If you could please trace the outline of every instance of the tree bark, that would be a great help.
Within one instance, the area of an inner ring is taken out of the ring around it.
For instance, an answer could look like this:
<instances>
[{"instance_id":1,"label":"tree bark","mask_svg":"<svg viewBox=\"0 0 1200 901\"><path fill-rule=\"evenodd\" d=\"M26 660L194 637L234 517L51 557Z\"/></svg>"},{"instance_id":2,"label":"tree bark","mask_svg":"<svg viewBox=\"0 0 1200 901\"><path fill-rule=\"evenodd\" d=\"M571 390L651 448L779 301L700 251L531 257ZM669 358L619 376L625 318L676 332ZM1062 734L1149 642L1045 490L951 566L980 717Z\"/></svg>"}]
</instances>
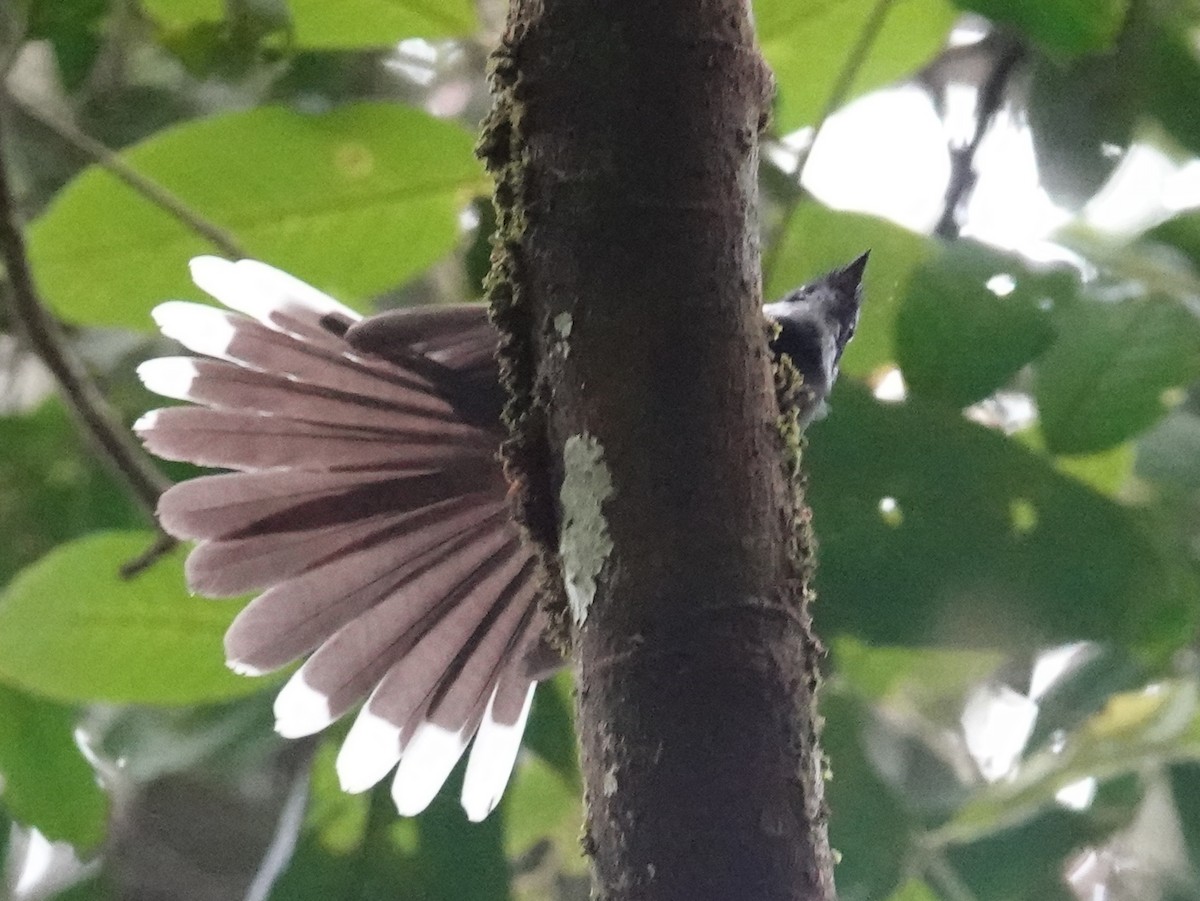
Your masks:
<instances>
[{"instance_id":1,"label":"tree bark","mask_svg":"<svg viewBox=\"0 0 1200 901\"><path fill-rule=\"evenodd\" d=\"M809 629L807 513L793 483L793 455L776 397L763 323L757 221L758 135L770 104L770 75L756 47L747 0L511 0L508 31L493 63L496 107L486 126L480 151L497 178L498 233L490 289L494 315L507 338L501 357L510 392L508 462L526 527L544 549L551 588L553 612L573 638L588 811L585 841L600 898L608 899L830 899L834 897L814 708L818 646Z\"/></svg>"}]
</instances>

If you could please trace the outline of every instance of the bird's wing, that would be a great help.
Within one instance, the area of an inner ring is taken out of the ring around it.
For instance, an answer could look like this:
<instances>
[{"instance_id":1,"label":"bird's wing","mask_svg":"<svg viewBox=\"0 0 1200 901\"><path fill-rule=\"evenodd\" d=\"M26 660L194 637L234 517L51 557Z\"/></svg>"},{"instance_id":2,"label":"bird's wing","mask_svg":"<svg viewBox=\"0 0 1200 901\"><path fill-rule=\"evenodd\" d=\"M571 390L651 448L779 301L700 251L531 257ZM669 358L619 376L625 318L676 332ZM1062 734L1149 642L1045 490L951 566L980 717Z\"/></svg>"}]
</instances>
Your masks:
<instances>
[{"instance_id":1,"label":"bird's wing","mask_svg":"<svg viewBox=\"0 0 1200 901\"><path fill-rule=\"evenodd\" d=\"M430 802L473 736L475 740L462 795L469 817L481 820L495 807L512 770L537 678L544 676L543 617L536 604L534 563L509 516L505 481L496 455L500 439L493 398L481 404L463 394L472 383L496 392L495 334L479 307L455 307L388 316L375 325L311 287L262 263L199 258L191 265L195 283L230 309L178 302L163 304L153 312L162 331L202 357L151 359L138 370L148 389L194 404L151 411L135 426L149 450L165 458L235 471L187 480L164 493L159 508L162 525L174 536L199 542L186 563L192 589L212 597L261 592L239 615L225 637L230 667L255 675L307 658L276 699L277 730L292 737L316 733L366 699L338 757L337 770L346 790L362 792L398 764L392 792L401 813L416 814Z\"/></svg>"}]
</instances>

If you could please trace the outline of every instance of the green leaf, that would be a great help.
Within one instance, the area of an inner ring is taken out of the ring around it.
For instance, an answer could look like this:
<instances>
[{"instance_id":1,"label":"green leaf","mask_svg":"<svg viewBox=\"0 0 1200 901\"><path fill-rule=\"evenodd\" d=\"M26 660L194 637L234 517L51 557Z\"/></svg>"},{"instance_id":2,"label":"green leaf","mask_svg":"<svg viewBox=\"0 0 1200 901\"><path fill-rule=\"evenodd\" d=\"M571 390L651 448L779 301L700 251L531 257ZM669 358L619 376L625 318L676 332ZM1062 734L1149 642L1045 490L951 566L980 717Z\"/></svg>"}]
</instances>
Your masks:
<instances>
[{"instance_id":1,"label":"green leaf","mask_svg":"<svg viewBox=\"0 0 1200 901\"><path fill-rule=\"evenodd\" d=\"M1148 110L1170 133L1173 137L1194 154L1200 154L1200 118L1194 114L1200 102L1200 50L1195 46L1194 33L1200 25L1200 11L1195 4L1179 3L1143 3L1134 9L1140 16L1139 27L1143 28L1140 62L1143 98Z\"/></svg>"},{"instance_id":2,"label":"green leaf","mask_svg":"<svg viewBox=\"0 0 1200 901\"><path fill-rule=\"evenodd\" d=\"M946 697L961 697L972 686L995 672L1004 661L1004 655L993 651L933 648L873 647L848 636L842 636L831 642L837 676L865 700L880 703L897 694L903 694L919 703Z\"/></svg>"},{"instance_id":3,"label":"green leaf","mask_svg":"<svg viewBox=\"0 0 1200 901\"><path fill-rule=\"evenodd\" d=\"M0 418L0 511L0 586L24 567L62 542L93 530L136 527L144 522L122 488L92 456L60 402L53 397L28 414Z\"/></svg>"},{"instance_id":4,"label":"green leaf","mask_svg":"<svg viewBox=\"0 0 1200 901\"><path fill-rule=\"evenodd\" d=\"M87 75L100 50L100 39L104 20L108 12L109 0L33 0L29 7L29 20L27 26L27 38L32 39L47 39L53 47L59 70L67 87L74 89L79 87Z\"/></svg>"},{"instance_id":5,"label":"green leaf","mask_svg":"<svg viewBox=\"0 0 1200 901\"><path fill-rule=\"evenodd\" d=\"M1176 410L1154 428L1142 437L1137 446L1136 468L1139 475L1171 487L1192 491L1200 489L1200 416L1185 410Z\"/></svg>"},{"instance_id":6,"label":"green leaf","mask_svg":"<svg viewBox=\"0 0 1200 901\"><path fill-rule=\"evenodd\" d=\"M338 3L330 3L325 0L288 0L292 13L296 47L307 49L347 49L388 46L410 37L434 38L455 37L473 34L479 29L474 0L342 0Z\"/></svg>"},{"instance_id":7,"label":"green leaf","mask_svg":"<svg viewBox=\"0 0 1200 901\"><path fill-rule=\"evenodd\" d=\"M1107 837L1107 831L1096 828L1086 815L1062 810L1049 810L1034 820L982 839L972 844L952 847L946 856L952 869L967 885L971 897L981 901L1078 901L1078 896L1068 890L1061 874L1068 855L1091 842Z\"/></svg>"},{"instance_id":8,"label":"green leaf","mask_svg":"<svg viewBox=\"0 0 1200 901\"><path fill-rule=\"evenodd\" d=\"M483 185L471 135L457 126L396 105L360 104L320 115L305 115L279 108L262 108L189 123L163 132L122 154L125 162L172 193L197 214L233 236L246 253L276 265L361 308L371 296L411 278L454 247L459 237L458 211ZM164 298L197 295L186 279L188 258L217 250L176 216L150 203L105 171L93 166L64 189L30 231L30 254L41 289L58 312L70 321L150 329L149 309Z\"/></svg>"},{"instance_id":9,"label":"green leaf","mask_svg":"<svg viewBox=\"0 0 1200 901\"><path fill-rule=\"evenodd\" d=\"M937 844L964 843L1035 818L1039 813L1053 806L1056 793L1089 776L1105 783L1168 761L1200 761L1200 719L1197 686L1193 681L1173 681L1136 691L1112 695L1103 709L1060 743L1027 756L1012 778L993 783L981 791L948 822L931 834L930 839Z\"/></svg>"},{"instance_id":10,"label":"green leaf","mask_svg":"<svg viewBox=\"0 0 1200 901\"><path fill-rule=\"evenodd\" d=\"M888 901L939 901L939 897L923 881L916 879L911 879L889 897Z\"/></svg>"},{"instance_id":11,"label":"green leaf","mask_svg":"<svg viewBox=\"0 0 1200 901\"><path fill-rule=\"evenodd\" d=\"M806 461L810 475L809 498L821 544L814 615L819 633L831 638L844 633L873 644L1015 649L1091 638L1162 655L1189 641L1196 619L1194 578L1178 559L1161 556L1129 511L1074 480L1059 474L1046 458L943 407L932 407L913 398L903 405L881 404L860 386L847 381L834 390L829 417L810 426Z\"/></svg>"},{"instance_id":12,"label":"green leaf","mask_svg":"<svg viewBox=\"0 0 1200 901\"><path fill-rule=\"evenodd\" d=\"M1067 64L1045 58L1037 58L1033 63L1027 111L1040 182L1054 201L1069 208L1080 208L1101 189L1118 165L1133 139L1135 125L1145 110L1137 92L1130 88L1129 67L1133 65L1124 41L1116 56L1089 56Z\"/></svg>"},{"instance_id":13,"label":"green leaf","mask_svg":"<svg viewBox=\"0 0 1200 901\"><path fill-rule=\"evenodd\" d=\"M775 121L776 130L782 134L816 122L831 99L836 83L878 4L878 0L755 0L754 7L760 46L775 75L779 93ZM889 4L881 29L861 65L845 99L850 99L910 75L932 59L943 48L958 13L946 0L897 0Z\"/></svg>"},{"instance_id":14,"label":"green leaf","mask_svg":"<svg viewBox=\"0 0 1200 901\"><path fill-rule=\"evenodd\" d=\"M1132 442L1127 442L1097 453L1077 455L1060 455L1049 457L1057 470L1110 497L1118 498L1122 488L1133 473L1137 450ZM1015 433L1012 437L1032 449L1049 455L1039 428L1033 427Z\"/></svg>"},{"instance_id":15,"label":"green leaf","mask_svg":"<svg viewBox=\"0 0 1200 901\"><path fill-rule=\"evenodd\" d=\"M1014 26L1051 51L1071 55L1102 50L1111 44L1121 30L1129 5L1129 0L955 0L961 8L981 14L996 22Z\"/></svg>"},{"instance_id":16,"label":"green leaf","mask_svg":"<svg viewBox=\"0 0 1200 901\"><path fill-rule=\"evenodd\" d=\"M566 784L582 791L582 781L579 769L577 741L575 733L572 701L573 679L569 672L564 671L552 679L539 684L523 741L524 746L541 758Z\"/></svg>"},{"instance_id":17,"label":"green leaf","mask_svg":"<svg viewBox=\"0 0 1200 901\"><path fill-rule=\"evenodd\" d=\"M579 844L580 827L583 821L583 794L579 787L565 781L542 760L534 756L530 756L520 762L503 800L506 850L510 860L532 852L542 841L553 845L558 859L568 864L567 868L578 873L586 873L587 865Z\"/></svg>"},{"instance_id":18,"label":"green leaf","mask_svg":"<svg viewBox=\"0 0 1200 901\"><path fill-rule=\"evenodd\" d=\"M880 779L865 752L863 730L871 715L864 705L836 692L826 691L821 696L821 713L825 720L821 744L830 764L825 793L830 812L830 844L840 856L835 872L839 898L847 899L882 899L898 885L906 861L909 857L912 823L893 793Z\"/></svg>"},{"instance_id":19,"label":"green leaf","mask_svg":"<svg viewBox=\"0 0 1200 901\"><path fill-rule=\"evenodd\" d=\"M834 211L812 202L801 204L794 209L770 254L773 263L766 275L765 296L772 301L832 269L845 265L869 248L871 254L864 278L865 301L859 328L841 363L842 372L854 375L865 375L894 360L893 337L898 297L913 270L936 246L929 240L885 220L865 215Z\"/></svg>"},{"instance_id":20,"label":"green leaf","mask_svg":"<svg viewBox=\"0 0 1200 901\"><path fill-rule=\"evenodd\" d=\"M172 29L186 28L199 23L221 22L226 17L226 0L139 0L142 9L152 18L165 27Z\"/></svg>"},{"instance_id":21,"label":"green leaf","mask_svg":"<svg viewBox=\"0 0 1200 901\"><path fill-rule=\"evenodd\" d=\"M1200 211L1191 210L1168 219L1145 233L1142 237L1150 241L1173 247L1186 256L1195 268L1200 269Z\"/></svg>"},{"instance_id":22,"label":"green leaf","mask_svg":"<svg viewBox=\"0 0 1200 901\"><path fill-rule=\"evenodd\" d=\"M191 597L184 587L182 547L134 579L121 579L120 565L143 554L156 540L150 532L116 532L94 534L63 545L20 573L0 596L0 680L40 695L61 700L156 704L195 704L261 691L264 682L236 676L224 666L223 635L241 605Z\"/></svg>"},{"instance_id":23,"label":"green leaf","mask_svg":"<svg viewBox=\"0 0 1200 901\"><path fill-rule=\"evenodd\" d=\"M97 783L97 777L75 743L74 734L76 716L73 710L0 685L0 803L15 820L38 829L49 839L68 842L83 850L90 850L104 837L109 800Z\"/></svg>"},{"instance_id":24,"label":"green leaf","mask_svg":"<svg viewBox=\"0 0 1200 901\"><path fill-rule=\"evenodd\" d=\"M1076 304L1057 316L1058 338L1037 365L1036 396L1047 446L1054 453L1088 453L1114 446L1152 425L1170 409L1173 393L1200 375L1200 326L1193 315L1172 300L1154 297L1110 303L1096 301Z\"/></svg>"},{"instance_id":25,"label":"green leaf","mask_svg":"<svg viewBox=\"0 0 1200 901\"><path fill-rule=\"evenodd\" d=\"M1053 330L1043 304L1053 290L1074 291L1071 282L1037 277L1017 259L968 242L955 242L917 268L900 303L896 324L897 357L911 391L959 409L984 398L1007 383L1019 370L1044 350L1053 339Z\"/></svg>"},{"instance_id":26,"label":"green leaf","mask_svg":"<svg viewBox=\"0 0 1200 901\"><path fill-rule=\"evenodd\" d=\"M347 795L341 791L334 773L335 741L324 741L312 766L309 806L296 850L269 894L276 901L319 901L331 898L350 898L356 901L392 901L398 897L437 901L503 901L510 897L508 865L503 852L504 817L500 809L481 824L468 823L459 804L462 763L426 812L414 819L398 818L390 794L390 780L386 779L368 795Z\"/></svg>"}]
</instances>

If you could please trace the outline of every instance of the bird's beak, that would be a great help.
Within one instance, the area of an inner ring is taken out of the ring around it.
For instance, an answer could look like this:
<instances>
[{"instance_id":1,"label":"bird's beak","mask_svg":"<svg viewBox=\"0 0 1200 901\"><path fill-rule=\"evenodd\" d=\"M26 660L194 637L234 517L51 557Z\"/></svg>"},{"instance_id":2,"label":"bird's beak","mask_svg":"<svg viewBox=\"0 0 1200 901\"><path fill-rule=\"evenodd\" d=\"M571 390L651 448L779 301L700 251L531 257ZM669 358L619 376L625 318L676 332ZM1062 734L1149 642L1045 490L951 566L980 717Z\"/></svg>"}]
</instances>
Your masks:
<instances>
[{"instance_id":1,"label":"bird's beak","mask_svg":"<svg viewBox=\"0 0 1200 901\"><path fill-rule=\"evenodd\" d=\"M830 280L834 285L848 295L853 296L861 284L866 265L871 251L868 250L846 266L831 275Z\"/></svg>"}]
</instances>

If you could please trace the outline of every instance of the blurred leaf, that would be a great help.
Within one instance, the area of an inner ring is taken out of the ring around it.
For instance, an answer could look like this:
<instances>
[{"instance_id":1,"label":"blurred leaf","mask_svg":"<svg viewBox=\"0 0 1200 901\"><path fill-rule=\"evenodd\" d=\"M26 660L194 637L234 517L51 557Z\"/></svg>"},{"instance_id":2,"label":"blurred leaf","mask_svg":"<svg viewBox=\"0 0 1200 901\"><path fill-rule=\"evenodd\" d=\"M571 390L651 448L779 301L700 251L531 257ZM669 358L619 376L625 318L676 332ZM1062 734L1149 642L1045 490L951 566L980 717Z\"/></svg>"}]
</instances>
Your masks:
<instances>
[{"instance_id":1,"label":"blurred leaf","mask_svg":"<svg viewBox=\"0 0 1200 901\"><path fill-rule=\"evenodd\" d=\"M108 12L108 0L34 0L30 3L27 34L30 39L47 39L53 48L60 73L67 88L74 89L79 87L90 70L99 52L103 21Z\"/></svg>"},{"instance_id":2,"label":"blurred leaf","mask_svg":"<svg viewBox=\"0 0 1200 901\"><path fill-rule=\"evenodd\" d=\"M771 253L774 264L766 274L765 297L774 300L803 284L849 262L866 250L872 251L864 278L865 303L859 328L841 363L842 372L855 375L867 375L879 366L894 361L893 335L898 306L897 300L914 268L932 252L935 246L931 241L885 220L865 215L833 211L813 202L805 202L795 208Z\"/></svg>"},{"instance_id":3,"label":"blurred leaf","mask_svg":"<svg viewBox=\"0 0 1200 901\"><path fill-rule=\"evenodd\" d=\"M812 425L806 459L811 477L809 496L821 542L817 583L819 599L814 610L819 633L831 637L846 633L873 644L1019 649L1030 645L1090 639L1105 640L1161 655L1191 640L1196 615L1193 577L1180 560L1162 558L1127 510L1055 471L1045 458L944 408L933 408L913 399L899 406L877 403L862 386L846 381L835 388L830 417ZM886 514L879 506L886 497L895 501Z\"/></svg>"},{"instance_id":4,"label":"blurred leaf","mask_svg":"<svg viewBox=\"0 0 1200 901\"><path fill-rule=\"evenodd\" d=\"M1187 845L1191 861L1200 860L1200 781L1200 762L1190 761L1173 765L1169 769L1170 784L1175 800L1175 805L1184 839Z\"/></svg>"},{"instance_id":5,"label":"blurred leaf","mask_svg":"<svg viewBox=\"0 0 1200 901\"><path fill-rule=\"evenodd\" d=\"M548 681L541 683L538 687L523 742L528 749L539 756L565 783L581 791L582 781L580 773L572 703L573 679L569 672L565 671Z\"/></svg>"},{"instance_id":6,"label":"blurred leaf","mask_svg":"<svg viewBox=\"0 0 1200 901\"><path fill-rule=\"evenodd\" d=\"M1191 210L1168 219L1146 232L1142 237L1157 243L1165 244L1178 250L1186 256L1195 268L1200 269L1200 211Z\"/></svg>"},{"instance_id":7,"label":"blurred leaf","mask_svg":"<svg viewBox=\"0 0 1200 901\"><path fill-rule=\"evenodd\" d=\"M882 702L892 695L901 693L921 700L946 696L961 697L971 686L992 674L1004 662L1004 656L998 652L933 648L872 647L852 637L845 636L833 639L832 650L837 674L864 700Z\"/></svg>"},{"instance_id":8,"label":"blurred leaf","mask_svg":"<svg viewBox=\"0 0 1200 901\"><path fill-rule=\"evenodd\" d=\"M152 18L165 27L172 29L181 29L203 22L211 23L223 20L226 15L226 0L139 0L142 9Z\"/></svg>"},{"instance_id":9,"label":"blurred leaf","mask_svg":"<svg viewBox=\"0 0 1200 901\"><path fill-rule=\"evenodd\" d=\"M1098 302L1079 303L1057 315L1058 338L1037 365L1036 396L1041 418L1041 428L1049 449L1056 453L1086 453L1102 450L1130 438L1160 419L1168 409L1163 392L1186 385L1200 374L1200 323L1183 307L1160 296L1112 303Z\"/></svg>"},{"instance_id":10,"label":"blurred leaf","mask_svg":"<svg viewBox=\"0 0 1200 901\"><path fill-rule=\"evenodd\" d=\"M241 605L198 598L187 594L182 569L185 552L182 547L131 581L120 578L119 566L143 554L156 539L150 532L96 533L63 545L20 573L0 596L0 680L41 695L69 701L99 701L154 704L191 704L254 693L265 687L262 681L235 676L224 666L223 635Z\"/></svg>"},{"instance_id":11,"label":"blurred leaf","mask_svg":"<svg viewBox=\"0 0 1200 901\"><path fill-rule=\"evenodd\" d=\"M933 839L939 843L963 843L1031 819L1054 805L1057 792L1085 778L1094 777L1103 783L1167 761L1200 761L1200 716L1197 705L1197 684L1180 681L1111 696L1103 708L1069 736L1061 747L1048 747L1025 758L1019 770L1011 778L993 783L981 791L946 824L934 832Z\"/></svg>"},{"instance_id":12,"label":"blurred leaf","mask_svg":"<svg viewBox=\"0 0 1200 901\"><path fill-rule=\"evenodd\" d=\"M462 764L427 811L415 819L398 818L390 796L390 779L386 779L368 795L347 795L340 790L334 770L336 743L324 741L312 766L309 808L299 842L290 861L272 888L270 897L279 901L323 901L332 897L349 901L394 901L397 897L435 901L503 901L509 897L508 866L502 847L504 828L502 808L481 824L468 823L458 802Z\"/></svg>"},{"instance_id":13,"label":"blurred leaf","mask_svg":"<svg viewBox=\"0 0 1200 901\"><path fill-rule=\"evenodd\" d=\"M961 8L980 14L998 23L1012 25L1051 51L1068 54L1098 51L1110 46L1120 30L1131 0L955 0Z\"/></svg>"},{"instance_id":14,"label":"blurred leaf","mask_svg":"<svg viewBox=\"0 0 1200 901\"><path fill-rule=\"evenodd\" d=\"M439 38L472 35L479 28L474 0L345 0L332 4L325 0L288 0L292 12L296 46L308 49L346 49L390 46L406 38Z\"/></svg>"},{"instance_id":15,"label":"blurred leaf","mask_svg":"<svg viewBox=\"0 0 1200 901\"><path fill-rule=\"evenodd\" d=\"M76 745L74 738L76 715L72 710L0 685L0 803L14 819L27 826L35 827L50 840L69 842L84 851L90 850L104 838L109 800L97 783L97 776Z\"/></svg>"},{"instance_id":16,"label":"blurred leaf","mask_svg":"<svg viewBox=\"0 0 1200 901\"><path fill-rule=\"evenodd\" d=\"M86 448L58 399L52 397L30 414L0 418L0 511L0 586L21 569L61 542L95 529L134 527L144 522L123 491Z\"/></svg>"},{"instance_id":17,"label":"blurred leaf","mask_svg":"<svg viewBox=\"0 0 1200 901\"><path fill-rule=\"evenodd\" d=\"M890 896L888 901L939 901L939 897L922 881L915 879L911 879Z\"/></svg>"},{"instance_id":18,"label":"blurred leaf","mask_svg":"<svg viewBox=\"0 0 1200 901\"><path fill-rule=\"evenodd\" d=\"M1145 682L1146 669L1130 654L1112 646L1093 646L1074 659L1070 667L1037 700L1039 709L1035 726L1026 747L1031 750L1053 740L1056 734L1062 734L1072 730L1104 708L1111 696L1119 692L1132 690Z\"/></svg>"},{"instance_id":19,"label":"blurred leaf","mask_svg":"<svg viewBox=\"0 0 1200 901\"><path fill-rule=\"evenodd\" d=\"M1127 49L1117 53L1125 65L1110 56L1090 56L1068 63L1040 57L1033 63L1027 111L1040 182L1055 202L1072 209L1078 209L1100 190L1116 168L1133 139L1135 123L1144 111L1136 90L1131 90Z\"/></svg>"},{"instance_id":20,"label":"blurred leaf","mask_svg":"<svg viewBox=\"0 0 1200 901\"><path fill-rule=\"evenodd\" d=\"M1044 304L1049 292L1073 292L1071 279L1037 276L1017 259L969 242L954 242L917 267L902 298L896 320L896 354L908 387L914 392L959 409L984 398L1005 385L1023 367L1046 348L1054 335Z\"/></svg>"},{"instance_id":21,"label":"blurred leaf","mask_svg":"<svg viewBox=\"0 0 1200 901\"><path fill-rule=\"evenodd\" d=\"M1064 862L1068 855L1091 840L1104 837L1090 822L1086 815L1060 810L1049 810L1033 820L996 834L990 834L974 843L949 848L947 855L949 862L977 901L1078 901L1077 896L1069 892L1061 875Z\"/></svg>"},{"instance_id":22,"label":"blurred leaf","mask_svg":"<svg viewBox=\"0 0 1200 901\"><path fill-rule=\"evenodd\" d=\"M1035 426L1013 433L1012 437L1031 449L1047 455L1058 471L1110 497L1116 498L1134 470L1136 450L1133 442L1126 442L1096 453L1075 455L1049 455L1042 432Z\"/></svg>"},{"instance_id":23,"label":"blurred leaf","mask_svg":"<svg viewBox=\"0 0 1200 901\"><path fill-rule=\"evenodd\" d=\"M829 761L830 775L826 782L825 792L830 811L830 844L841 856L835 872L839 901L870 901L886 897L899 883L904 866L911 853L910 821L888 786L882 783L864 753L861 724L869 717L865 707L836 692L826 691L821 696L821 713L825 720L821 744Z\"/></svg>"},{"instance_id":24,"label":"blurred leaf","mask_svg":"<svg viewBox=\"0 0 1200 901\"><path fill-rule=\"evenodd\" d=\"M509 859L516 859L530 852L540 841L554 844L558 857L573 861L575 871L584 872L588 868L578 841L584 814L582 792L578 787L566 782L541 759L530 756L519 763L512 782L504 797L505 845Z\"/></svg>"},{"instance_id":25,"label":"blurred leaf","mask_svg":"<svg viewBox=\"0 0 1200 901\"><path fill-rule=\"evenodd\" d=\"M1175 488L1190 490L1200 489L1200 416L1186 410L1176 410L1142 437L1138 443L1136 463L1139 475Z\"/></svg>"},{"instance_id":26,"label":"blurred leaf","mask_svg":"<svg viewBox=\"0 0 1200 901\"><path fill-rule=\"evenodd\" d=\"M1149 111L1180 143L1194 154L1200 154L1200 118L1195 114L1200 102L1200 49L1196 46L1194 35L1200 24L1200 8L1193 3L1156 3L1145 0L1134 9L1141 12L1137 25L1145 29L1143 52L1139 61L1143 68L1141 80L1144 100Z\"/></svg>"},{"instance_id":27,"label":"blurred leaf","mask_svg":"<svg viewBox=\"0 0 1200 901\"><path fill-rule=\"evenodd\" d=\"M755 0L754 9L760 46L774 72L779 91L775 128L781 135L817 121L830 100L837 82L879 0ZM946 0L896 0L890 3L881 29L857 73L846 101L909 75L931 60L943 47L958 13Z\"/></svg>"},{"instance_id":28,"label":"blurred leaf","mask_svg":"<svg viewBox=\"0 0 1200 901\"><path fill-rule=\"evenodd\" d=\"M195 212L231 233L249 254L276 265L361 308L369 297L408 279L448 252L458 241L457 211L483 185L470 134L456 126L396 105L359 104L321 115L304 115L272 107L223 115L170 129L123 153L124 161L177 196ZM93 166L68 186L30 230L30 255L42 290L59 313L73 321L150 329L149 307L171 296L196 296L187 279L187 259L215 248L178 218L137 195L105 171Z\"/></svg>"}]
</instances>

